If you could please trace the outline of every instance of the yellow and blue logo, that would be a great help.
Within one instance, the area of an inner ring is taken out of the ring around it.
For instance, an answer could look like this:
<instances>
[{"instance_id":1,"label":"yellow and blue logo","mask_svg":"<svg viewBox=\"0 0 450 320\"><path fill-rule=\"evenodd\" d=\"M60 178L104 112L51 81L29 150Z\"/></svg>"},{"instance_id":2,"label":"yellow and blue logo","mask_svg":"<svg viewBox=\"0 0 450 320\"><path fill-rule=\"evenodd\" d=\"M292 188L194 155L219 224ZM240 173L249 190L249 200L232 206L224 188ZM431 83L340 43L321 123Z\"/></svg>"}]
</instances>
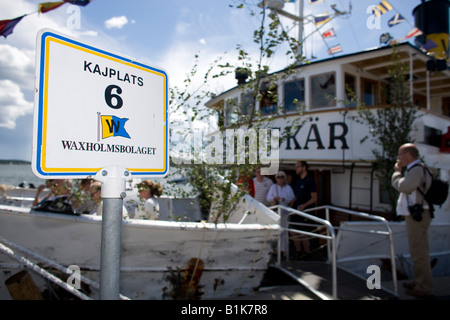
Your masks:
<instances>
[{"instance_id":1,"label":"yellow and blue logo","mask_svg":"<svg viewBox=\"0 0 450 320\"><path fill-rule=\"evenodd\" d=\"M127 118L121 118L111 115L101 115L102 138L105 139L105 138L121 136L121 137L130 138L130 137L124 126L125 126L126 121L130 120Z\"/></svg>"}]
</instances>

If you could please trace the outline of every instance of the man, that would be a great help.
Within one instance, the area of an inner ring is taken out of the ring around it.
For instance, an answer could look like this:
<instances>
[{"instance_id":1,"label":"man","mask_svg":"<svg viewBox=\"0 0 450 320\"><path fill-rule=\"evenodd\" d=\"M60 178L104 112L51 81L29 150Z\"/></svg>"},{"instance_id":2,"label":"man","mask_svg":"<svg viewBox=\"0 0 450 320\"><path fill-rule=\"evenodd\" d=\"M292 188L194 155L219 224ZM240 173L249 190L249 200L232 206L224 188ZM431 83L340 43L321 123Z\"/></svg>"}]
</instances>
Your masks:
<instances>
[{"instance_id":1,"label":"man","mask_svg":"<svg viewBox=\"0 0 450 320\"><path fill-rule=\"evenodd\" d=\"M314 207L317 203L318 197L317 188L312 176L308 174L308 163L305 161L297 161L295 168L298 178L294 185L295 200L293 208L297 210L302 211L310 207ZM291 233L296 251L296 255L299 256L303 247L304 254L310 254L310 243L308 239L303 239L301 240L297 234ZM292 216L291 221L296 222L312 223L310 220L301 218L298 216ZM301 227L301 230L310 231L314 228L309 228Z\"/></svg>"},{"instance_id":2,"label":"man","mask_svg":"<svg viewBox=\"0 0 450 320\"><path fill-rule=\"evenodd\" d=\"M428 205L424 200L422 194L416 190L421 187L422 192L426 193L431 184L431 175L424 174L423 165L419 159L419 153L417 147L411 143L407 143L399 147L397 161L394 167L394 172L391 178L392 184L395 189L401 193L397 202L397 215L405 216L405 221L411 257L413 263L414 277L414 282L404 284L406 294L421 298L433 298L432 285L432 277L429 253L428 234L428 230L431 219L430 211ZM423 210L416 211L413 206L418 204ZM402 175L402 170L406 168L404 175Z\"/></svg>"},{"instance_id":3,"label":"man","mask_svg":"<svg viewBox=\"0 0 450 320\"><path fill-rule=\"evenodd\" d=\"M274 184L272 180L268 178L261 174L261 168L257 168L255 172L255 177L253 178L255 193L255 199L259 201L263 204L267 206L269 205L266 198L269 188Z\"/></svg>"}]
</instances>

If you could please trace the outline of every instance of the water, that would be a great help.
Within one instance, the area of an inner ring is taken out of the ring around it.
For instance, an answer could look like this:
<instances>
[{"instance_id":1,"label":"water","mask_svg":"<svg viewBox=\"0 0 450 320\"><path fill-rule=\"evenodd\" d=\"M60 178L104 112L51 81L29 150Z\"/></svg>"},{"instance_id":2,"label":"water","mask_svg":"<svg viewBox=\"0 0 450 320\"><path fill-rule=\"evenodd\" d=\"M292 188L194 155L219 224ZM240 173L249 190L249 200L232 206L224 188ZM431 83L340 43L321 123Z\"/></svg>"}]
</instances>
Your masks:
<instances>
[{"instance_id":1,"label":"water","mask_svg":"<svg viewBox=\"0 0 450 320\"><path fill-rule=\"evenodd\" d=\"M33 183L37 188L40 184L44 184L45 180L37 177L33 173L31 168L31 164L0 164L0 184L4 184L16 186L25 181L27 183Z\"/></svg>"},{"instance_id":2,"label":"water","mask_svg":"<svg viewBox=\"0 0 450 320\"><path fill-rule=\"evenodd\" d=\"M19 186L22 182L31 183L37 188L40 184L45 184L45 179L42 179L35 176L31 168L31 164L0 164L0 185L4 184L6 185ZM167 178L148 178L155 182L159 182L163 187L163 194L173 196L186 193L195 196L195 194L190 186L183 183L177 184L168 183L167 181L173 179L181 177L173 173L176 170L170 169L170 173ZM139 181L145 179L134 179Z\"/></svg>"}]
</instances>

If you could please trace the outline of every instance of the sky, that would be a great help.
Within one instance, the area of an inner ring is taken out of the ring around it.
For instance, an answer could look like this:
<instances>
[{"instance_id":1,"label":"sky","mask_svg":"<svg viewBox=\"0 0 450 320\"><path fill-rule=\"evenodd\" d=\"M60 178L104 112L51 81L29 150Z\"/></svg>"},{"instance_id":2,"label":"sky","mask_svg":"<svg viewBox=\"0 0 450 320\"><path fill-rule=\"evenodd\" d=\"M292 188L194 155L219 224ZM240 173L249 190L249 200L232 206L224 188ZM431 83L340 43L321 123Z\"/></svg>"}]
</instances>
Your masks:
<instances>
[{"instance_id":1,"label":"sky","mask_svg":"<svg viewBox=\"0 0 450 320\"><path fill-rule=\"evenodd\" d=\"M194 56L198 55L198 75L193 82L193 88L202 84L201 75L219 58L237 64L237 45L242 46L256 62L258 55L258 47L253 41L253 31L259 28L262 19L257 5L260 0L134 0L130 1L116 0L94 0L84 7L67 4L43 14L37 14L38 4L45 1L29 0L0 0L0 20L12 19L27 14L15 27L13 33L5 38L0 36L0 159L13 159L31 161L33 134L34 88L36 35L40 29L49 28L76 38L83 42L108 51L132 57L138 61L167 71L170 86L182 87L196 61ZM316 28L311 22L305 24L303 53L309 61L315 61L332 57L328 52L329 48L339 44L343 50L333 56L339 56L380 46L380 35L387 32L395 39L402 39L414 26L413 9L420 4L421 0L388 0L394 8L375 19L370 9L382 0L324 0L312 5L304 0L304 16L333 14L332 3L341 11L349 11L351 2L351 13L334 19L319 28L319 32L315 32ZM208 82L208 90L218 94L235 86L234 75ZM266 62L272 72L283 69L290 60L281 51ZM296 38L298 28L292 20L282 18L282 26ZM388 22L398 12L407 20L390 28ZM298 15L298 3L286 3L283 9ZM324 40L319 34L332 28L337 36ZM211 119L205 126L211 126L215 120ZM241 2L245 3L243 8L237 8Z\"/></svg>"}]
</instances>

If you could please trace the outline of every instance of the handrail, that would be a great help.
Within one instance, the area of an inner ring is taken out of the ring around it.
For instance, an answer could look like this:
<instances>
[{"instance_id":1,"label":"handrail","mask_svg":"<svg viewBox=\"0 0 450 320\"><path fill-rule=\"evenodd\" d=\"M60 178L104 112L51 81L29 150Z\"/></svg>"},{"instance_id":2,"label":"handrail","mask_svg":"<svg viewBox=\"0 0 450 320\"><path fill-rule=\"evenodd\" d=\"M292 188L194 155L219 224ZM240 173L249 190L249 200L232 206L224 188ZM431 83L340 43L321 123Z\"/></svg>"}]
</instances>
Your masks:
<instances>
[{"instance_id":1,"label":"handrail","mask_svg":"<svg viewBox=\"0 0 450 320\"><path fill-rule=\"evenodd\" d=\"M295 229L285 228L285 231L309 235L315 237L326 239L332 243L332 250L331 254L332 258L332 295L333 299L337 299L337 271L336 256L336 252L335 248L336 240L334 229L330 222L326 220L317 217L291 208L280 205L270 207L270 209L278 209L278 213L281 218L281 210L284 210L290 212L286 218L287 218L293 215L298 215L324 225L327 228L330 235L328 236L323 235ZM278 250L277 263L279 267L281 264L281 237L278 242ZM287 252L287 258L288 256L288 250Z\"/></svg>"},{"instance_id":2,"label":"handrail","mask_svg":"<svg viewBox=\"0 0 450 320\"><path fill-rule=\"evenodd\" d=\"M0 251L10 256L20 262L24 263L25 267L30 269L47 279L62 287L73 294L84 300L92 299L78 291L78 289L68 284L63 282L58 278L54 276L39 266L35 263L11 250L12 247L17 251L21 251L27 255L39 261L43 262L47 265L56 269L64 273L68 273L67 269L61 265L26 248L15 243L1 236L0 237ZM98 290L100 287L98 283L80 274L79 277L81 281ZM125 300L131 300L131 299L121 294L119 294L120 299Z\"/></svg>"},{"instance_id":3,"label":"handrail","mask_svg":"<svg viewBox=\"0 0 450 320\"><path fill-rule=\"evenodd\" d=\"M396 267L393 233L388 221L383 217L355 211L334 206L329 205L326 205L304 210L308 213L309 211L325 209L326 216L326 220L329 221L330 219L330 209L344 213L361 217L368 219L382 222L385 226L387 230L389 237L391 259L391 271L393 279L394 288L394 292L398 297L398 285Z\"/></svg>"},{"instance_id":4,"label":"handrail","mask_svg":"<svg viewBox=\"0 0 450 320\"><path fill-rule=\"evenodd\" d=\"M391 265L394 288L395 295L398 295L398 287L396 271L395 253L392 229L386 219L382 217L346 209L328 205L311 208L300 211L280 205L272 206L269 209L277 209L281 218L281 209L289 212L285 219L293 215L298 215L326 226L327 230L327 235L317 234L310 232L288 228L288 226L284 227L284 232L291 232L304 234L315 237L330 240L332 244L327 246L328 262L330 262L330 257L331 255L332 271L332 293L333 299L337 299L337 269L336 246L336 238L334 228L330 222L330 210L332 210L373 220L379 221L385 224L390 243ZM325 209L325 219L322 219L307 213L307 212ZM281 238L278 242L278 251L277 264L281 266ZM288 219L288 225L295 223L290 223ZM387 233L381 233L385 235Z\"/></svg>"}]
</instances>

